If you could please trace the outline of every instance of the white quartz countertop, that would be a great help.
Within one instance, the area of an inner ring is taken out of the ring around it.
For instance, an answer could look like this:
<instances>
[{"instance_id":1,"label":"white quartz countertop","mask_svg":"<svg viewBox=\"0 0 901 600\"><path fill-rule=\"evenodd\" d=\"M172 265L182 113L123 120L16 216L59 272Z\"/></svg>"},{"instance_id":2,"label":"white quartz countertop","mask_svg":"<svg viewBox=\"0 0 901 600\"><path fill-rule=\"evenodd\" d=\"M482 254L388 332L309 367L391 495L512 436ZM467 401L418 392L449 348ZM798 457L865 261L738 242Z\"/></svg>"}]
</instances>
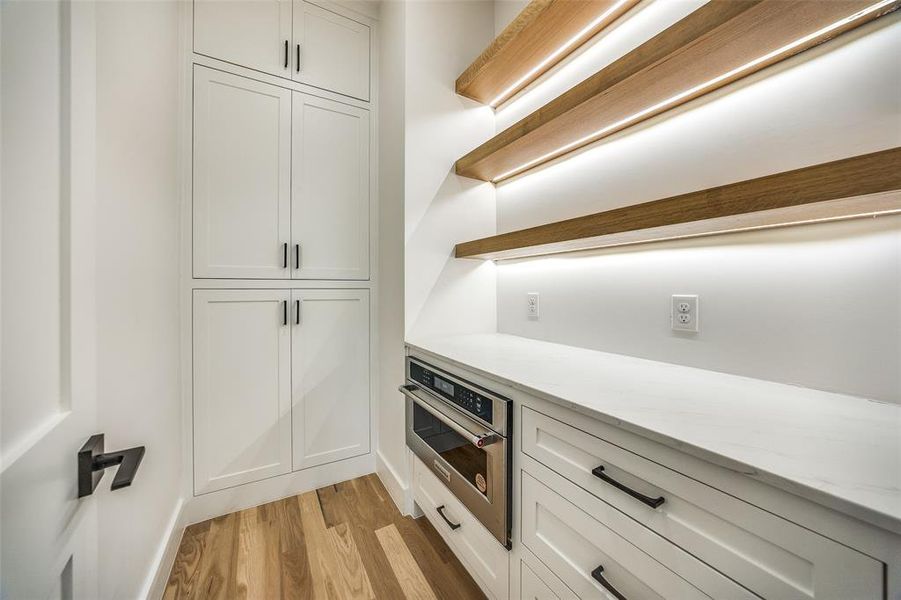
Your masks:
<instances>
[{"instance_id":1,"label":"white quartz countertop","mask_svg":"<svg viewBox=\"0 0 901 600\"><path fill-rule=\"evenodd\" d=\"M816 502L901 534L901 406L894 404L648 360L500 334L479 334L421 339L406 342L415 353L428 353L526 392L736 470Z\"/></svg>"}]
</instances>

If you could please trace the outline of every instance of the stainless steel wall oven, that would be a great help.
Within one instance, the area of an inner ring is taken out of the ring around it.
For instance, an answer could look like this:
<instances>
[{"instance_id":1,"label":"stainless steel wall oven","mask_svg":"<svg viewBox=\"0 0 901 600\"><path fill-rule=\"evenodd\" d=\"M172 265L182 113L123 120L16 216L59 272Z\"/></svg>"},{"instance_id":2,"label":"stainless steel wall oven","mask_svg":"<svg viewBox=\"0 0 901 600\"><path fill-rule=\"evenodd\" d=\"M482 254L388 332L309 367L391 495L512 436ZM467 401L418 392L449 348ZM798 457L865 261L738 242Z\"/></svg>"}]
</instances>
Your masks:
<instances>
[{"instance_id":1,"label":"stainless steel wall oven","mask_svg":"<svg viewBox=\"0 0 901 600\"><path fill-rule=\"evenodd\" d=\"M512 499L512 404L510 400L415 358L408 357L406 363L406 383L399 388L406 397L406 444L447 486L470 511L508 550L511 546Z\"/></svg>"}]
</instances>

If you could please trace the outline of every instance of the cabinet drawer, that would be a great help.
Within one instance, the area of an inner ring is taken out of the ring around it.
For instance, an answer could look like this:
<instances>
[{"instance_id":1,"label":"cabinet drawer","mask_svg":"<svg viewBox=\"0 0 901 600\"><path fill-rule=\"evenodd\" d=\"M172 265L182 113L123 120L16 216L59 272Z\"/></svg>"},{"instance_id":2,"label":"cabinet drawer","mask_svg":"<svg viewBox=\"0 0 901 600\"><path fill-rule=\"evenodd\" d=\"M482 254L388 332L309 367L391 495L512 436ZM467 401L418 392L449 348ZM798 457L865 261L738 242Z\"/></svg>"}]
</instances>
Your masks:
<instances>
[{"instance_id":1,"label":"cabinet drawer","mask_svg":"<svg viewBox=\"0 0 901 600\"><path fill-rule=\"evenodd\" d=\"M521 600L560 600L558 596L539 578L525 562L521 562Z\"/></svg>"},{"instance_id":2,"label":"cabinet drawer","mask_svg":"<svg viewBox=\"0 0 901 600\"><path fill-rule=\"evenodd\" d=\"M522 415L522 448L524 453L681 547L758 595L770 599L828 598L837 599L883 597L882 563L738 499L550 417L523 406ZM663 498L664 502L655 509L628 493L632 490L650 499ZM599 474L605 475L622 487L600 478ZM601 466L604 471L592 473Z\"/></svg>"},{"instance_id":3,"label":"cabinet drawer","mask_svg":"<svg viewBox=\"0 0 901 600\"><path fill-rule=\"evenodd\" d=\"M580 600L577 596L555 575L527 549L520 545L519 553L520 557L519 563L520 575L520 600Z\"/></svg>"},{"instance_id":4,"label":"cabinet drawer","mask_svg":"<svg viewBox=\"0 0 901 600\"><path fill-rule=\"evenodd\" d=\"M695 560L658 536L650 554L635 546L604 523L596 519L534 478L522 470L522 542L581 598L593 598L615 590L624 597L650 599L678 598L682 600L698 599L710 597L663 565L656 554L677 554L680 562L685 563ZM746 598L750 595L734 586L734 593L729 595L729 599Z\"/></svg>"},{"instance_id":5,"label":"cabinet drawer","mask_svg":"<svg viewBox=\"0 0 901 600\"><path fill-rule=\"evenodd\" d=\"M505 600L508 596L509 562L509 553L494 537L455 497L450 491L419 459L414 457L413 477L414 481L414 498L416 502L462 563L487 595L498 600ZM442 511L447 520L460 525L457 529L452 529L437 509L443 506Z\"/></svg>"}]
</instances>

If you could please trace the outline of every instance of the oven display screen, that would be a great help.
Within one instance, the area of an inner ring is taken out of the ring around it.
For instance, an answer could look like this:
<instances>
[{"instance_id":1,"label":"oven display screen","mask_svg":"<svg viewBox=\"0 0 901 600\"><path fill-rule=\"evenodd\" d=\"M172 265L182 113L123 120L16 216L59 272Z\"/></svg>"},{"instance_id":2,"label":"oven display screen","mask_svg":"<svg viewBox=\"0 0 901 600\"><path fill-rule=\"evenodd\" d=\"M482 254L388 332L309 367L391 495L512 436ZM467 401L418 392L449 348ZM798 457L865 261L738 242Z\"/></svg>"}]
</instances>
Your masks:
<instances>
[{"instance_id":1,"label":"oven display screen","mask_svg":"<svg viewBox=\"0 0 901 600\"><path fill-rule=\"evenodd\" d=\"M447 394L453 398L455 395L455 389L453 385L437 376L434 376L433 383L434 381L434 387L443 392Z\"/></svg>"}]
</instances>

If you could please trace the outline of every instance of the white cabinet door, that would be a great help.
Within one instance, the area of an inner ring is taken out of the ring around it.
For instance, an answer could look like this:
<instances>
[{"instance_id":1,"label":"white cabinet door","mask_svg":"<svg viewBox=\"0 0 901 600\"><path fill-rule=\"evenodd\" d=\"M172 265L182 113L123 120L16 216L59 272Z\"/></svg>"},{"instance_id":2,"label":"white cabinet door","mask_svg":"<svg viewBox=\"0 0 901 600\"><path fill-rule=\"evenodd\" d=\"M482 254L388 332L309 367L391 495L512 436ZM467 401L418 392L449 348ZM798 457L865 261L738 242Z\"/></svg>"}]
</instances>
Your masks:
<instances>
[{"instance_id":1,"label":"white cabinet door","mask_svg":"<svg viewBox=\"0 0 901 600\"><path fill-rule=\"evenodd\" d=\"M289 78L292 71L291 51L292 30L292 0L194 0L194 52L242 66Z\"/></svg>"},{"instance_id":2,"label":"white cabinet door","mask_svg":"<svg viewBox=\"0 0 901 600\"><path fill-rule=\"evenodd\" d=\"M292 238L292 277L300 279L338 279L365 280L369 278L369 175L369 112L362 109L300 93L293 92L293 125Z\"/></svg>"},{"instance_id":3,"label":"white cabinet door","mask_svg":"<svg viewBox=\"0 0 901 600\"><path fill-rule=\"evenodd\" d=\"M195 290L193 305L193 408L195 493L200 494L291 472L290 327L287 323L290 294L288 290Z\"/></svg>"},{"instance_id":4,"label":"white cabinet door","mask_svg":"<svg viewBox=\"0 0 901 600\"><path fill-rule=\"evenodd\" d=\"M367 101L370 96L370 28L366 25L302 0L295 0L293 11L294 27L293 78L299 82Z\"/></svg>"},{"instance_id":5,"label":"white cabinet door","mask_svg":"<svg viewBox=\"0 0 901 600\"><path fill-rule=\"evenodd\" d=\"M290 234L291 132L291 107L289 90L207 68L196 66L194 71L193 158L193 252L194 276L200 278L289 278L287 264Z\"/></svg>"},{"instance_id":6,"label":"white cabinet door","mask_svg":"<svg viewBox=\"0 0 901 600\"><path fill-rule=\"evenodd\" d=\"M293 469L297 470L368 453L370 445L369 290L293 290L292 295L292 333Z\"/></svg>"}]
</instances>

